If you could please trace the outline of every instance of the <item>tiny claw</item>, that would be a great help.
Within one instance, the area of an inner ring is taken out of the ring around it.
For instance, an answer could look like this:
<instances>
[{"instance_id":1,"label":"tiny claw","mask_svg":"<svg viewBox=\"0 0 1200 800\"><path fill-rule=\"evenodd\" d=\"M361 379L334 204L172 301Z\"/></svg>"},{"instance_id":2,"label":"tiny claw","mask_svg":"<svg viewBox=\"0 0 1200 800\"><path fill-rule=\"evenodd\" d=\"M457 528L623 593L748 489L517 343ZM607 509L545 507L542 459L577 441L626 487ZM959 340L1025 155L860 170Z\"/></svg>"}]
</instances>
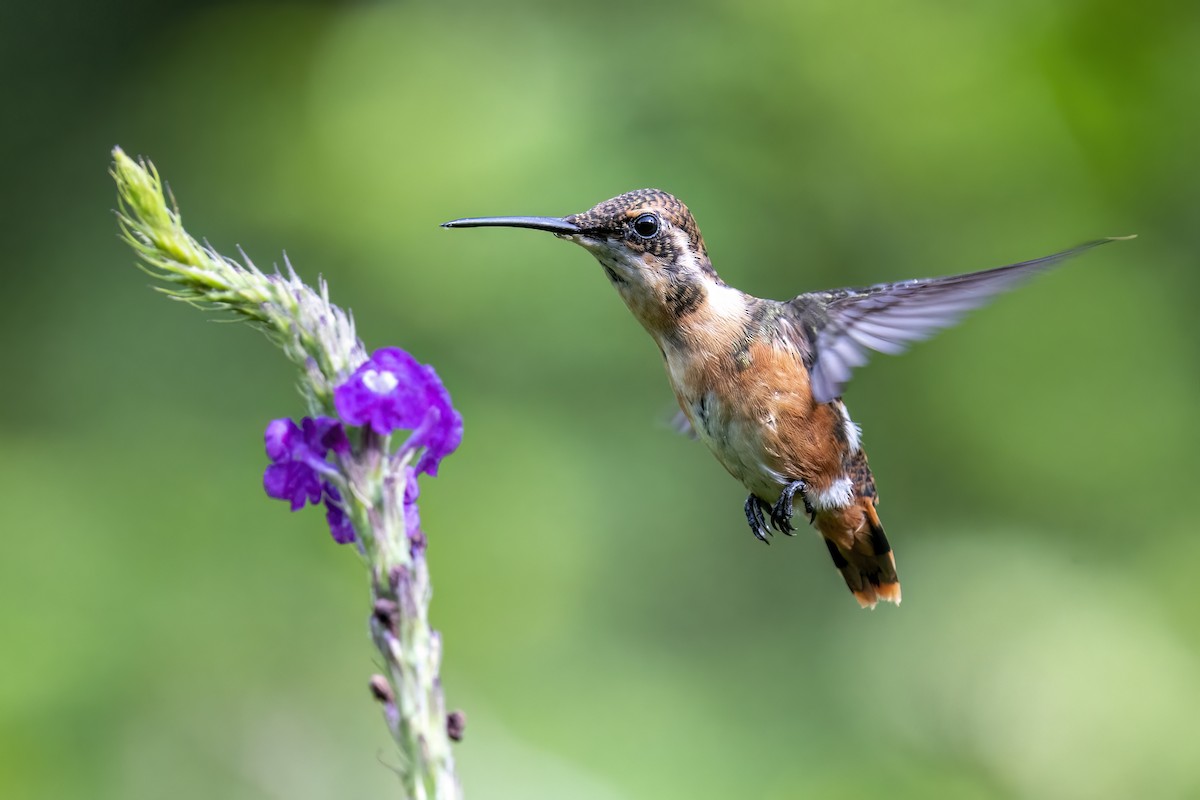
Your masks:
<instances>
[{"instance_id":1,"label":"tiny claw","mask_svg":"<svg viewBox=\"0 0 1200 800\"><path fill-rule=\"evenodd\" d=\"M806 484L799 479L786 485L783 489L779 499L770 512L772 522L777 529L788 535L794 535L794 527L791 522L793 514L792 509L795 493L800 492L806 513L810 515L810 523L815 520L816 515L805 494Z\"/></svg>"},{"instance_id":2,"label":"tiny claw","mask_svg":"<svg viewBox=\"0 0 1200 800\"><path fill-rule=\"evenodd\" d=\"M755 495L750 493L745 504L744 509L748 524L753 534L759 541L769 545L768 536L772 534L763 515L763 510L770 508L767 504Z\"/></svg>"}]
</instances>

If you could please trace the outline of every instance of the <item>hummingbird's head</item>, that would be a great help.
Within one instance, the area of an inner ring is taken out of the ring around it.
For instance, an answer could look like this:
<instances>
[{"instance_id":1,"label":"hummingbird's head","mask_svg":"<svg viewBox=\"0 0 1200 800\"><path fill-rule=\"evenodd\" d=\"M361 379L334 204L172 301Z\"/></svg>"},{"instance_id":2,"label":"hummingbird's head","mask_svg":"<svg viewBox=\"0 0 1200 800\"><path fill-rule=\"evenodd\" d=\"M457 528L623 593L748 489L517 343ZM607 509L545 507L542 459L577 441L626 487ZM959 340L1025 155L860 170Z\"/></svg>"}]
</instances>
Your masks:
<instances>
[{"instance_id":1,"label":"hummingbird's head","mask_svg":"<svg viewBox=\"0 0 1200 800\"><path fill-rule=\"evenodd\" d=\"M597 258L609 279L635 315L653 333L665 332L698 309L704 302L711 287L723 284L713 269L697 225L687 207L673 195L657 189L641 189L626 193L600 203L587 211L561 218L545 217L500 217L463 219L445 223L445 227L507 226L545 230L582 246Z\"/></svg>"},{"instance_id":2,"label":"hummingbird's head","mask_svg":"<svg viewBox=\"0 0 1200 800\"><path fill-rule=\"evenodd\" d=\"M704 243L694 219L685 205L672 195L658 189L642 189L629 192L600 203L588 211L566 217L564 221L579 228L578 234L558 234L574 241L593 253L605 269L611 281L619 287L624 283L657 283L659 278L669 279L677 274L687 274L699 280L713 274Z\"/></svg>"}]
</instances>

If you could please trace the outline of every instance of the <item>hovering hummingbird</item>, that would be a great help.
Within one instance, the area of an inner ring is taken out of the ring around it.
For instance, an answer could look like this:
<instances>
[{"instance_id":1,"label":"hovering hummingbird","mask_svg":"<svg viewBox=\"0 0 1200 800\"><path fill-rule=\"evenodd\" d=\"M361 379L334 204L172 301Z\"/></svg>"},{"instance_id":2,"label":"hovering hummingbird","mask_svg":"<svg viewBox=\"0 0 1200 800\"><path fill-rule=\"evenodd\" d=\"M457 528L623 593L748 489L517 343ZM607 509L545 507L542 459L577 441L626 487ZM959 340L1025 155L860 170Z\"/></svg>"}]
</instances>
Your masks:
<instances>
[{"instance_id":1,"label":"hovering hummingbird","mask_svg":"<svg viewBox=\"0 0 1200 800\"><path fill-rule=\"evenodd\" d=\"M758 298L725 284L714 270L694 218L682 202L662 190L642 188L605 201L585 212L564 217L491 217L458 219L443 224L451 228L498 226L540 229L580 245L594 255L631 312L658 344L674 394L693 432L750 492L743 509L753 535L765 543L772 528L793 536L793 502L798 501L824 540L832 561L862 607L873 607L879 599L899 604L901 593L892 550L876 511L878 498L858 427L840 397L853 369L866 363L869 350L895 355L911 344L955 323L964 314L1034 274L1113 238L1093 241L1051 256L968 274L801 294L787 302Z\"/></svg>"}]
</instances>

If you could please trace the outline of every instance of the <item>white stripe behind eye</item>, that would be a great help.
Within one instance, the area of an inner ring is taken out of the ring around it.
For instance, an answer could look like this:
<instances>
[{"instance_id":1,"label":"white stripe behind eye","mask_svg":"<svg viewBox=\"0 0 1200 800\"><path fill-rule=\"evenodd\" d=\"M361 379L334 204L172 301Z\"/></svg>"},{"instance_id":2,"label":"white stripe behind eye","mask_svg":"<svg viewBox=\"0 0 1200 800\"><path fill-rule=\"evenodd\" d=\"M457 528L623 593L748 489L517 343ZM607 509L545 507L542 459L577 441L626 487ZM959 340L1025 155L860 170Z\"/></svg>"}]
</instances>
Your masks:
<instances>
[{"instance_id":1,"label":"white stripe behind eye","mask_svg":"<svg viewBox=\"0 0 1200 800\"><path fill-rule=\"evenodd\" d=\"M696 271L698 267L697 261L695 255L690 246L685 232L676 228L672 228L670 232L673 247L678 254L677 259L677 263L683 271L688 273Z\"/></svg>"}]
</instances>

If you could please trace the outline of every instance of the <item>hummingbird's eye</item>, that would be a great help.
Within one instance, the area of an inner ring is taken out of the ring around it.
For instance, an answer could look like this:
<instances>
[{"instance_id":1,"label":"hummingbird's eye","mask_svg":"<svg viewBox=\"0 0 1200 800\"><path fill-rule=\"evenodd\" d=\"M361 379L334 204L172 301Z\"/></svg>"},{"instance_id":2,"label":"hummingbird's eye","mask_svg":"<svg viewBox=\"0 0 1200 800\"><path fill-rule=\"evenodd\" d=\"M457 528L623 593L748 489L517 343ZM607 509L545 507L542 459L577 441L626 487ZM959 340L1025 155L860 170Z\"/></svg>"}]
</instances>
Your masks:
<instances>
[{"instance_id":1,"label":"hummingbird's eye","mask_svg":"<svg viewBox=\"0 0 1200 800\"><path fill-rule=\"evenodd\" d=\"M655 214L649 213L644 213L639 216L633 221L632 228L634 233L639 237L645 239L649 239L658 234L660 227L660 223L659 219Z\"/></svg>"}]
</instances>

